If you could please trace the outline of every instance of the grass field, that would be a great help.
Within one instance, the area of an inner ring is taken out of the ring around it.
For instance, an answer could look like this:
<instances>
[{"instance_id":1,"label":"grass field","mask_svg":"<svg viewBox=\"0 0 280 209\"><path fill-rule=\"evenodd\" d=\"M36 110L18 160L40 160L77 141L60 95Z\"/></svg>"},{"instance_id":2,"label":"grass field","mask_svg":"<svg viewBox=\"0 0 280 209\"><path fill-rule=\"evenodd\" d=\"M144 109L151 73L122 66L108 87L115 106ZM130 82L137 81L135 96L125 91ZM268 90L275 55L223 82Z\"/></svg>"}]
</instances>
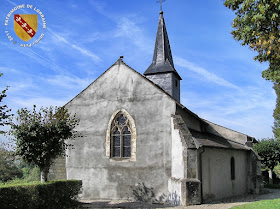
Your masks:
<instances>
[{"instance_id":1,"label":"grass field","mask_svg":"<svg viewBox=\"0 0 280 209\"><path fill-rule=\"evenodd\" d=\"M280 199L273 199L271 200L263 200L251 203L245 204L240 206L236 206L231 209L279 209L280 207Z\"/></svg>"},{"instance_id":2,"label":"grass field","mask_svg":"<svg viewBox=\"0 0 280 209\"><path fill-rule=\"evenodd\" d=\"M3 183L5 182L0 182L0 187L4 187L15 186L30 185L35 184L33 185L38 184L41 182L39 181L29 181L21 179L15 179L10 181Z\"/></svg>"}]
</instances>

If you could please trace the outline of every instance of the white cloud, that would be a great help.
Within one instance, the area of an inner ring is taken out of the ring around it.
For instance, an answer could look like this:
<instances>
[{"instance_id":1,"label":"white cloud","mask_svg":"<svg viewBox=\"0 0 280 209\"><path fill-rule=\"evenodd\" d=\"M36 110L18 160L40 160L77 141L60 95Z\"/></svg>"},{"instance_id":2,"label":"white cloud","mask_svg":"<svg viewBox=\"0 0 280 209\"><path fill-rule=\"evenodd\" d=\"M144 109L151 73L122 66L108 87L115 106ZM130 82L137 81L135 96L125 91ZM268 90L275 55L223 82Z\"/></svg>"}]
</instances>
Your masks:
<instances>
[{"instance_id":1,"label":"white cloud","mask_svg":"<svg viewBox=\"0 0 280 209\"><path fill-rule=\"evenodd\" d=\"M94 79L86 78L88 79L83 79L76 77L72 77L60 75L57 75L51 78L46 79L47 81L48 82L54 85L59 86L60 86L71 89L72 88L77 88L77 85L79 89L83 89L84 88L88 85L90 84L90 82Z\"/></svg>"},{"instance_id":2,"label":"white cloud","mask_svg":"<svg viewBox=\"0 0 280 209\"><path fill-rule=\"evenodd\" d=\"M81 47L77 45L72 43L72 42L67 40L66 38L61 36L54 32L49 28L48 29L48 30L50 33L51 34L55 37L56 41L58 41L63 43L74 49L84 55L91 58L94 62L98 62L102 61L100 57L86 49Z\"/></svg>"},{"instance_id":3,"label":"white cloud","mask_svg":"<svg viewBox=\"0 0 280 209\"><path fill-rule=\"evenodd\" d=\"M218 85L236 89L241 91L240 87L239 87L220 77L213 73L212 73L205 69L185 59L179 57L175 57L174 59L176 64L177 65L181 67L186 68L198 74L210 82L214 83Z\"/></svg>"},{"instance_id":4,"label":"white cloud","mask_svg":"<svg viewBox=\"0 0 280 209\"><path fill-rule=\"evenodd\" d=\"M13 102L13 108L12 106L8 106L11 107L13 110L18 109L23 107L32 108L34 104L35 105L38 107L44 106L42 107L57 106L62 106L66 104L69 100L68 98L63 98L59 99L44 97L36 97L24 99L22 98L17 98L13 97L13 99L11 99L12 104Z\"/></svg>"},{"instance_id":5,"label":"white cloud","mask_svg":"<svg viewBox=\"0 0 280 209\"><path fill-rule=\"evenodd\" d=\"M117 27L112 33L112 37L119 38L125 38L131 42L127 41L125 42L128 43L133 43L137 48L137 50L142 50L147 52L148 53L153 52L153 50L154 42L147 37L144 33L144 29L140 27L138 23L136 22L140 22L138 21L144 17L140 16L136 16L135 14L128 13L130 14L124 14L108 12L106 2L102 2L90 1L89 3L91 4L98 13L109 19L115 23ZM111 37L106 37L109 38Z\"/></svg>"},{"instance_id":6,"label":"white cloud","mask_svg":"<svg viewBox=\"0 0 280 209\"><path fill-rule=\"evenodd\" d=\"M272 137L272 130L273 122L272 111L275 105L275 96L274 92L267 88L257 85L253 87L243 87L242 91L237 91L230 89L223 89L222 93L211 92L207 92L207 97L197 92L182 92L182 103L189 109L205 119L231 129L259 138Z\"/></svg>"},{"instance_id":7,"label":"white cloud","mask_svg":"<svg viewBox=\"0 0 280 209\"><path fill-rule=\"evenodd\" d=\"M17 74L21 73L21 72L13 68L5 67L0 67L0 73L5 73L6 72L13 73L17 73Z\"/></svg>"},{"instance_id":8,"label":"white cloud","mask_svg":"<svg viewBox=\"0 0 280 209\"><path fill-rule=\"evenodd\" d=\"M152 41L147 38L146 37L142 28L139 27L135 22L130 19L126 17L122 17L117 23L117 28L114 33L114 37L118 38L123 37L130 40L132 43L138 47L138 49L143 50L148 52L152 52L153 50L153 45Z\"/></svg>"},{"instance_id":9,"label":"white cloud","mask_svg":"<svg viewBox=\"0 0 280 209\"><path fill-rule=\"evenodd\" d=\"M36 62L49 69L52 69L54 72L62 74L69 74L68 71L67 71L59 66L57 64L41 55L30 48L26 48L23 50L19 47L15 47L15 46L7 42L1 42L0 40L0 44L4 46L4 47L8 47L8 48L26 56L27 56L33 60L33 61L35 60Z\"/></svg>"},{"instance_id":10,"label":"white cloud","mask_svg":"<svg viewBox=\"0 0 280 209\"><path fill-rule=\"evenodd\" d=\"M10 82L9 85L10 86L9 89L9 94L12 93L25 91L26 89L30 89L34 88L33 80L30 78L28 79L22 80L19 82Z\"/></svg>"}]
</instances>

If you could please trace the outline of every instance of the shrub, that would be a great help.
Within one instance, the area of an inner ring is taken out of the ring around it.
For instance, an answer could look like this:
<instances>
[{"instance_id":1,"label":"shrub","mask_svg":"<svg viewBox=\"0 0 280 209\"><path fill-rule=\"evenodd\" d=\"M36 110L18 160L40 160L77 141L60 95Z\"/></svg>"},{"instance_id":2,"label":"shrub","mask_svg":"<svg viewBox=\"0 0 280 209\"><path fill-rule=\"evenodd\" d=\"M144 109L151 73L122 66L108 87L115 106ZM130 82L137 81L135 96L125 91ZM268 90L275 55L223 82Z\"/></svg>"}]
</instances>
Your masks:
<instances>
[{"instance_id":1,"label":"shrub","mask_svg":"<svg viewBox=\"0 0 280 209\"><path fill-rule=\"evenodd\" d=\"M55 209L59 208L64 209L69 209L75 207L77 202L76 200L82 186L82 181L74 180L62 180L58 181L51 181L46 183L42 183L34 182L33 183L17 185L7 184L0 187L0 203L1 209L9 209L14 208L21 209Z\"/></svg>"}]
</instances>

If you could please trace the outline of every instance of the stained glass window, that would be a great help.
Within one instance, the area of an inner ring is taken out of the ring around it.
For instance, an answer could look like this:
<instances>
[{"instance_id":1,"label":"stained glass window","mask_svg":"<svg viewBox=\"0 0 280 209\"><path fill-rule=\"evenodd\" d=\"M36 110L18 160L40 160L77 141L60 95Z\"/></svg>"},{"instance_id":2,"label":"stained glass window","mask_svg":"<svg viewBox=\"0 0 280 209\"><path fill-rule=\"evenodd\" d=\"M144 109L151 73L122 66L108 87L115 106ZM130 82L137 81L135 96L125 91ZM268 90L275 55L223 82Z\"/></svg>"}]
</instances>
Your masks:
<instances>
[{"instance_id":1,"label":"stained glass window","mask_svg":"<svg viewBox=\"0 0 280 209\"><path fill-rule=\"evenodd\" d=\"M112 130L111 140L112 147L111 145L112 151L111 156L117 158L127 158L131 157L131 136L130 125L128 120L124 115L120 114L121 115L117 115L117 116L112 124Z\"/></svg>"},{"instance_id":2,"label":"stained glass window","mask_svg":"<svg viewBox=\"0 0 280 209\"><path fill-rule=\"evenodd\" d=\"M114 133L113 131L113 138L112 136L113 140L113 157L120 157L120 136L121 136L119 131L117 130L116 129Z\"/></svg>"}]
</instances>

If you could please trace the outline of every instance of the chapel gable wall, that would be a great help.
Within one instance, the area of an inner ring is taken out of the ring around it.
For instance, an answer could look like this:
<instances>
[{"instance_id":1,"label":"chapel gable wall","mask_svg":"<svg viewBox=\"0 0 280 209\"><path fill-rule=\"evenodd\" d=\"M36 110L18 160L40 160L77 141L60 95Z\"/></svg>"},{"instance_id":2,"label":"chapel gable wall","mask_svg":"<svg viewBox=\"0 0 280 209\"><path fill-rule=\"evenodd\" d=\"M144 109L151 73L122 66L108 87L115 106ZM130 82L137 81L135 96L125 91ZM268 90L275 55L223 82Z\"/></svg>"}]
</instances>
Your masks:
<instances>
[{"instance_id":1,"label":"chapel gable wall","mask_svg":"<svg viewBox=\"0 0 280 209\"><path fill-rule=\"evenodd\" d=\"M175 114L175 101L149 81L120 62L114 65L85 90L66 105L71 113L76 113L81 122L76 130L83 137L73 142L74 146L73 150L68 151L66 161L67 179L79 179L83 180L83 199L131 199L153 201L165 201L168 194L168 180L171 175L171 122L170 120L171 114ZM106 135L110 119L115 111L123 109L134 119L136 130L136 154L134 160L115 160L106 155Z\"/></svg>"}]
</instances>

